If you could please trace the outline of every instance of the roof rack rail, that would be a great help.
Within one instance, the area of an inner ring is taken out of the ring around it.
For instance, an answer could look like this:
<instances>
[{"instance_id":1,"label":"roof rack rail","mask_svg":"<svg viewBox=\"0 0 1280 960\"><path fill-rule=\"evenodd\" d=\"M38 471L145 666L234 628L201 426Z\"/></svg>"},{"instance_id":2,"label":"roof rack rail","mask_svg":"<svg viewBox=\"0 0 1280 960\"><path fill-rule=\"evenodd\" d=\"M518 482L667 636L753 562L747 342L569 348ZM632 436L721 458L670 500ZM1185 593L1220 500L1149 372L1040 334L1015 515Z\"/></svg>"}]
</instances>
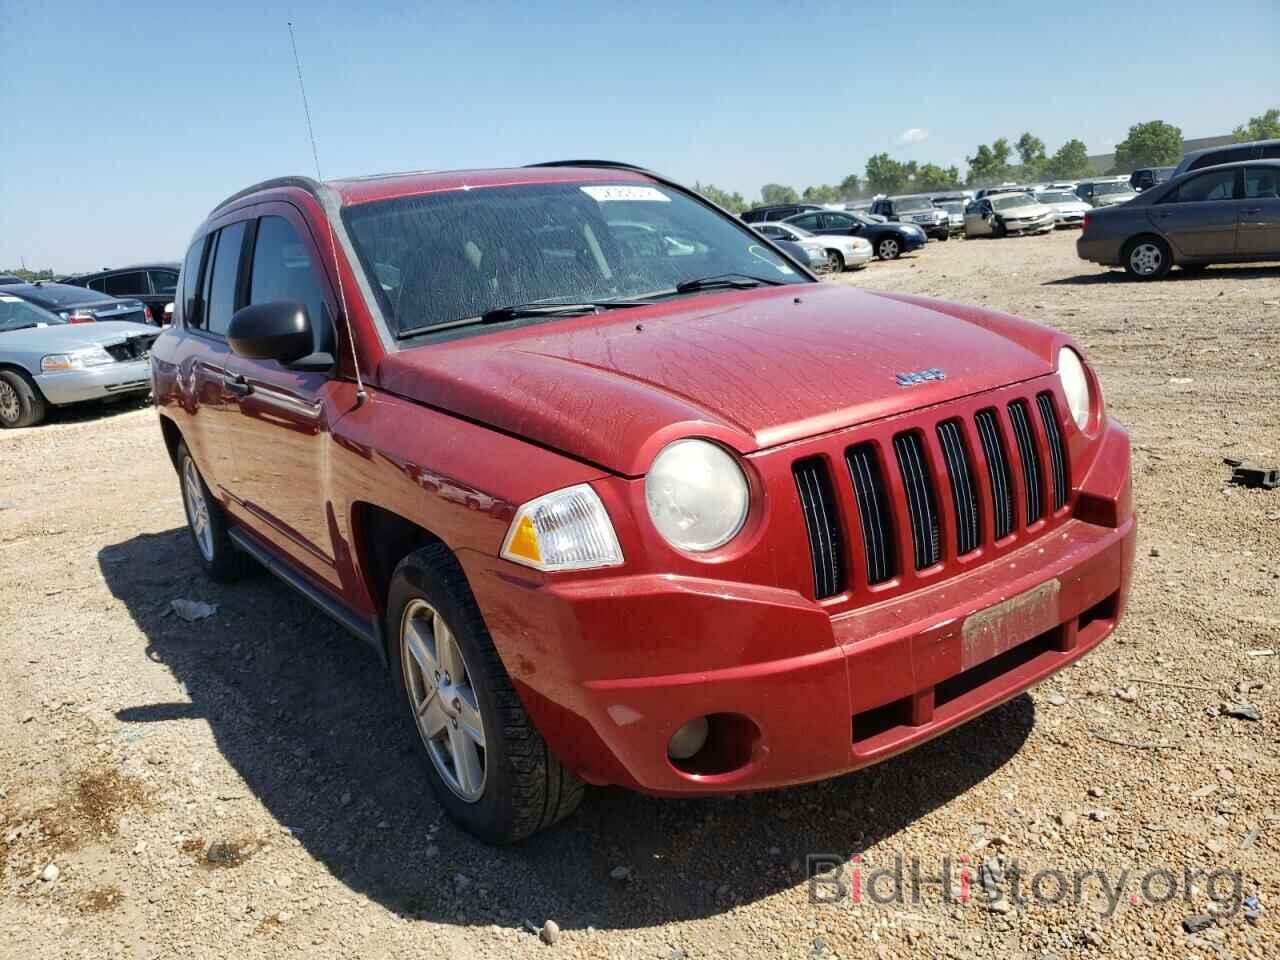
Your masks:
<instances>
[{"instance_id":1,"label":"roof rack rail","mask_svg":"<svg viewBox=\"0 0 1280 960\"><path fill-rule=\"evenodd\" d=\"M549 167L584 167L613 168L631 170L652 175L652 171L645 167L625 162L594 159L582 159L580 160L565 160L549 161L527 164L526 167L536 168Z\"/></svg>"},{"instance_id":2,"label":"roof rack rail","mask_svg":"<svg viewBox=\"0 0 1280 960\"><path fill-rule=\"evenodd\" d=\"M209 216L238 200L266 189L292 187L304 190L319 199L320 183L310 177L294 175L268 179L245 188L231 195L211 209Z\"/></svg>"}]
</instances>

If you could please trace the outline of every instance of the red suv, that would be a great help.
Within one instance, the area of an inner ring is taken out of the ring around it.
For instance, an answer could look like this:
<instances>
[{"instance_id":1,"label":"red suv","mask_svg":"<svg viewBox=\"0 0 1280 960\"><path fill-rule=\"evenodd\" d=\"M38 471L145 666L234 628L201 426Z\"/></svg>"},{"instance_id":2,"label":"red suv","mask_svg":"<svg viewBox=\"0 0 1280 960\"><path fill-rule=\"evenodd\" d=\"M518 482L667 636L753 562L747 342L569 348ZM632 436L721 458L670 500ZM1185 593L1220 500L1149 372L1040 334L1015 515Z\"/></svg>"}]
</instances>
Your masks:
<instances>
[{"instance_id":1,"label":"red suv","mask_svg":"<svg viewBox=\"0 0 1280 960\"><path fill-rule=\"evenodd\" d=\"M314 601L384 657L439 801L467 828L490 841L513 841L559 820L577 805L586 781L675 796L778 787L833 776L896 754L1005 701L1085 654L1112 632L1126 604L1135 539L1128 435L1105 414L1097 380L1070 338L1031 322L977 308L820 282L740 221L675 183L626 165L575 161L516 169L386 176L321 183L294 177L255 185L220 204L196 233L181 272L175 317L151 350L155 398L200 560L213 579L234 578L252 557Z\"/></svg>"}]
</instances>

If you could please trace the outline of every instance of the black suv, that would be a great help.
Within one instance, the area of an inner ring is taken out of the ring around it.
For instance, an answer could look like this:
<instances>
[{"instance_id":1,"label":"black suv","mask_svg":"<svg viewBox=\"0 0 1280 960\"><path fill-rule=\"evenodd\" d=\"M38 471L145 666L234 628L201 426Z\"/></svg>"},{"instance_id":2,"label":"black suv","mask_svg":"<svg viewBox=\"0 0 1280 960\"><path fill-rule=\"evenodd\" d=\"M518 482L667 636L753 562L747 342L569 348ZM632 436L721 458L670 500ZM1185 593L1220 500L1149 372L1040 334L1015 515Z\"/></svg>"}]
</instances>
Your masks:
<instances>
[{"instance_id":1,"label":"black suv","mask_svg":"<svg viewBox=\"0 0 1280 960\"><path fill-rule=\"evenodd\" d=\"M810 203L793 203L756 207L741 214L741 219L748 223L778 221L805 212L824 209L821 205Z\"/></svg>"},{"instance_id":2,"label":"black suv","mask_svg":"<svg viewBox=\"0 0 1280 960\"><path fill-rule=\"evenodd\" d=\"M173 303L180 265L177 261L145 264L76 275L65 278L60 282L88 288L115 297L139 300L145 304L149 313L148 322L158 326L164 322L166 305Z\"/></svg>"}]
</instances>

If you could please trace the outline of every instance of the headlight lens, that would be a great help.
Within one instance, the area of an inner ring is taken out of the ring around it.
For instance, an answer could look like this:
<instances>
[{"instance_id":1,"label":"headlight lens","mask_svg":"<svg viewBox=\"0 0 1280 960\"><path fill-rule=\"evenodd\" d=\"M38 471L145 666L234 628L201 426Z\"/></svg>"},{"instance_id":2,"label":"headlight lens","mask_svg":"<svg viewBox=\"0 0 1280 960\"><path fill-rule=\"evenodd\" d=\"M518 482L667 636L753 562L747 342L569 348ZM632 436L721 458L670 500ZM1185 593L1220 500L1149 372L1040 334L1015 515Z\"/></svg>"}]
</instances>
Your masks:
<instances>
[{"instance_id":1,"label":"headlight lens","mask_svg":"<svg viewBox=\"0 0 1280 960\"><path fill-rule=\"evenodd\" d=\"M504 541L501 554L506 559L544 571L577 570L620 565L623 561L623 555L607 511L596 493L589 485L581 484L548 494L527 503L518 509Z\"/></svg>"},{"instance_id":2,"label":"headlight lens","mask_svg":"<svg viewBox=\"0 0 1280 960\"><path fill-rule=\"evenodd\" d=\"M1083 362L1077 353L1069 347L1062 347L1058 357L1058 372L1071 414L1077 425L1082 430L1086 428L1091 414L1091 405L1088 381Z\"/></svg>"},{"instance_id":3,"label":"headlight lens","mask_svg":"<svg viewBox=\"0 0 1280 960\"><path fill-rule=\"evenodd\" d=\"M674 441L661 451L655 459L645 479L645 492L648 511L655 528L669 543L682 550L701 552L712 550L729 542L743 528L749 508L749 489L746 477L732 455L712 442L696 439Z\"/></svg>"},{"instance_id":4,"label":"headlight lens","mask_svg":"<svg viewBox=\"0 0 1280 960\"><path fill-rule=\"evenodd\" d=\"M89 347L83 348L70 353L47 355L41 359L41 368L43 372L52 372L98 366L112 363L114 360L100 344Z\"/></svg>"}]
</instances>

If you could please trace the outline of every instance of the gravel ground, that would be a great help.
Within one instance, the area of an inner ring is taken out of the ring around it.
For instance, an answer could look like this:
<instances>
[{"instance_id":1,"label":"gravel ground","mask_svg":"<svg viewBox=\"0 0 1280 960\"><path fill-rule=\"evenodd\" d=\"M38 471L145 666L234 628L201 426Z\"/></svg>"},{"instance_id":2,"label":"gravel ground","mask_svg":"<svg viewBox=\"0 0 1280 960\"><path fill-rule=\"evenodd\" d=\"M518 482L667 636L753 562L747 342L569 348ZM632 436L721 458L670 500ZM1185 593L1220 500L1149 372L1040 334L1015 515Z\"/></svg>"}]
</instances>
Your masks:
<instances>
[{"instance_id":1,"label":"gravel ground","mask_svg":"<svg viewBox=\"0 0 1280 960\"><path fill-rule=\"evenodd\" d=\"M1006 309L1072 331L1099 369L1112 413L1131 426L1142 539L1130 612L1120 631L1082 664L951 734L881 766L809 788L707 801L661 801L610 789L590 791L581 811L558 829L512 849L487 848L447 822L424 788L413 745L392 709L387 685L373 657L270 577L226 588L199 575L183 529L184 516L151 410L83 410L39 428L0 434L0 953L5 957L1264 957L1280 954L1280 493L1227 487L1223 456L1280 461L1280 273L1274 267L1219 269L1144 286L1075 259L1072 236L931 244L920 254L834 281L952 298ZM832 853L863 874L863 899L811 903L835 885L807 881L806 855ZM936 877L950 856L954 903L939 884L925 884L911 903L910 858ZM869 877L905 857L905 903L875 903L892 889L892 876ZM175 597L211 603L216 613L189 624L169 611ZM1098 870L1114 889L1109 917L1097 875L1083 883L1077 900L1073 871ZM1042 898L1016 902L1011 887L1016 861L1024 896L1037 871ZM1234 718L1220 708L1249 702L1261 719ZM1215 913L1207 877L1227 900Z\"/></svg>"}]
</instances>

